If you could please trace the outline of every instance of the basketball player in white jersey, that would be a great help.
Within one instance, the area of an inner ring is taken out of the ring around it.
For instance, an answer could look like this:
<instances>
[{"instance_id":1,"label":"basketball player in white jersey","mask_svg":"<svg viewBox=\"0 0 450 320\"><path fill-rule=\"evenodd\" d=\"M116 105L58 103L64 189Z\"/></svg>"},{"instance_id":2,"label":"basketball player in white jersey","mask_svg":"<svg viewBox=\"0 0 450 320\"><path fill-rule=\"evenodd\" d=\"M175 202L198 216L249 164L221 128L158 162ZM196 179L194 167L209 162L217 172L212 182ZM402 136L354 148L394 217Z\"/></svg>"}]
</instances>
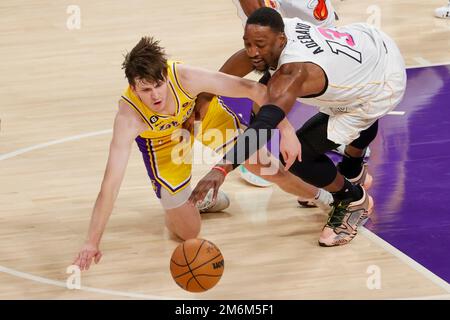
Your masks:
<instances>
[{"instance_id":1,"label":"basketball player in white jersey","mask_svg":"<svg viewBox=\"0 0 450 320\"><path fill-rule=\"evenodd\" d=\"M330 0L233 0L233 2L237 8L239 17L245 27L247 17L249 16L257 9L263 7L269 7L275 9L285 18L293 18L297 17L303 20L318 26L327 27L331 27L335 25L336 15L334 9Z\"/></svg>"},{"instance_id":2,"label":"basketball player in white jersey","mask_svg":"<svg viewBox=\"0 0 450 320\"><path fill-rule=\"evenodd\" d=\"M435 10L435 16L439 18L441 18L450 19L450 0L447 6L440 7Z\"/></svg>"},{"instance_id":3,"label":"basketball player in white jersey","mask_svg":"<svg viewBox=\"0 0 450 320\"><path fill-rule=\"evenodd\" d=\"M268 85L269 103L261 107L253 122L239 139L234 149L227 153L219 165L227 172L231 171L242 161L266 142L261 140L256 145L248 143L248 137L256 131L274 128L291 109L297 99L311 105L319 106L320 112L309 120L296 132L302 147L302 161L297 161L290 167L290 171L309 183L332 193L334 198L334 207L319 239L320 246L333 246L345 244L352 240L357 233L357 228L369 217L372 200L362 186L367 183L367 168L363 163L364 151L377 134L378 120L392 110L400 103L406 89L406 72L403 59L394 41L376 27L366 24L353 24L339 28L320 28L299 19L283 19L279 13L269 8L259 8L248 18L244 35L245 48L228 60L228 69L274 71ZM191 202L199 201L210 188L217 188L224 182L224 175L216 170L208 173L198 184L191 195ZM345 144L348 157L344 157L337 167L325 154L338 144ZM245 155L235 158L238 148L245 148Z\"/></svg>"},{"instance_id":4,"label":"basketball player in white jersey","mask_svg":"<svg viewBox=\"0 0 450 320\"><path fill-rule=\"evenodd\" d=\"M275 9L284 17L289 18L293 18L297 17L312 24L323 27L333 27L337 19L337 16L330 0L243 0L233 0L238 11L238 15L245 27L247 17L257 9L263 7L269 7ZM245 166L240 166L238 169L242 178L249 183L261 187L267 187L273 184L248 171ZM316 207L314 199L307 199L298 197L297 200L300 206L305 207ZM345 145L340 145L332 151L345 156ZM365 155L367 159L370 155L370 149L367 147Z\"/></svg>"},{"instance_id":5,"label":"basketball player in white jersey","mask_svg":"<svg viewBox=\"0 0 450 320\"><path fill-rule=\"evenodd\" d=\"M241 20L243 25L245 26L247 17L257 9L264 7L272 8L276 10L284 17L290 17L288 18L298 17L313 24L323 26L330 27L334 25L336 17L337 17L333 8L330 0L246 0L232 0L238 11L238 15ZM260 187L267 187L272 185L272 183L247 170L246 166L240 166L238 170L242 178L250 184ZM304 207L314 207L315 205L314 200L298 198L298 203Z\"/></svg>"}]
</instances>

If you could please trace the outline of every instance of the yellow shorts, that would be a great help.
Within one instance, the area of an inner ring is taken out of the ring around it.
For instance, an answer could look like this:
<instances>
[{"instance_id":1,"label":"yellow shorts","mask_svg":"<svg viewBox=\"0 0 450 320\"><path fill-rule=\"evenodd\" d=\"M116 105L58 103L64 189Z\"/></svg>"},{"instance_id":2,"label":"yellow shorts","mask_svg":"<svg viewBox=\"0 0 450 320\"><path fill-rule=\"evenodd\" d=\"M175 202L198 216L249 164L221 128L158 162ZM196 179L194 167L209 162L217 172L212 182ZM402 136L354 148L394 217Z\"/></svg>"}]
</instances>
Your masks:
<instances>
[{"instance_id":1,"label":"yellow shorts","mask_svg":"<svg viewBox=\"0 0 450 320\"><path fill-rule=\"evenodd\" d=\"M171 135L166 137L155 139L144 138L140 136L135 139L142 154L144 162L154 190L158 198L161 198L161 193L164 192L173 195L185 189L190 184L192 165L192 146L195 139L219 153L223 153L233 146L241 130L241 124L236 114L227 107L219 98L215 97L211 102L207 112L201 124L201 129L193 133L189 133L185 130L177 130Z\"/></svg>"}]
</instances>

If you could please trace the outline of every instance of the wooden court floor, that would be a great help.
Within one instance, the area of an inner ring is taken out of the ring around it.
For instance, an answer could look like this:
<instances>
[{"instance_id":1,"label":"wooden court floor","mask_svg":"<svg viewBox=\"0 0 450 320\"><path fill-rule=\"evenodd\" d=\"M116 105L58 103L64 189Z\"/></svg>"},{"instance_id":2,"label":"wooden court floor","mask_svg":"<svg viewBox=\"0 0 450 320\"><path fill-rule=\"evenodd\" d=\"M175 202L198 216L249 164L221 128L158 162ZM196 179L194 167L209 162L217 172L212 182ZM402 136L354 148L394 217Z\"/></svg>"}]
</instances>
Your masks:
<instances>
[{"instance_id":1,"label":"wooden court floor","mask_svg":"<svg viewBox=\"0 0 450 320\"><path fill-rule=\"evenodd\" d=\"M223 187L233 201L227 212L205 215L200 236L218 244L225 258L225 273L217 288L197 296L182 291L171 278L169 270L170 255L178 243L170 238L164 226L164 213L153 193L139 151L134 148L121 191L101 244L104 256L100 264L82 273L82 290L68 290L65 286L68 268L83 243L92 209L103 175L117 102L126 84L120 65L124 55L144 34L160 38L170 57L215 70L233 53L242 47L242 26L231 0L103 1L77 0L81 18L80 29L69 29L66 24L72 13L67 11L73 1L3 0L0 4L0 93L3 97L0 112L0 299L114 299L120 298L269 299L363 299L450 298L448 286L417 266L367 230L362 230L350 245L334 248L320 248L316 242L326 217L316 209L299 209L293 196L284 194L276 187L263 189L252 187L242 182L236 173L230 175ZM333 2L340 17L340 24L378 19L382 28L397 41L408 65L443 64L450 61L450 20L435 19L432 15L434 8L444 4L446 0L412 1L401 0L367 1L346 0ZM373 290L369 284L373 270L378 270L381 277L381 288ZM195 182L208 170L208 165L197 165L194 171Z\"/></svg>"}]
</instances>

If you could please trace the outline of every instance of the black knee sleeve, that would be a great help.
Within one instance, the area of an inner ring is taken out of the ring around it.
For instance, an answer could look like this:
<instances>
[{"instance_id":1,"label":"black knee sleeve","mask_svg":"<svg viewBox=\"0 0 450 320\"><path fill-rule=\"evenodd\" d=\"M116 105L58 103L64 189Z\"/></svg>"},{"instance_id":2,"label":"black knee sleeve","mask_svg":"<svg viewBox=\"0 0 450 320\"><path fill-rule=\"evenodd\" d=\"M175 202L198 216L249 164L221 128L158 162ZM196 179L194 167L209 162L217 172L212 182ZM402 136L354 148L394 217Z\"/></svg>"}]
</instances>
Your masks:
<instances>
[{"instance_id":1,"label":"black knee sleeve","mask_svg":"<svg viewBox=\"0 0 450 320\"><path fill-rule=\"evenodd\" d=\"M297 132L297 134L302 146L302 160L300 163L297 159L289 170L292 173L299 177L306 182L318 187L324 187L332 183L336 177L337 173L336 167L330 158L325 155L326 152L337 147L337 144L327 139L327 128L329 115L318 113L304 124Z\"/></svg>"},{"instance_id":2,"label":"black knee sleeve","mask_svg":"<svg viewBox=\"0 0 450 320\"><path fill-rule=\"evenodd\" d=\"M337 144L327 138L328 122L329 116L323 113L319 113L312 117L296 132L297 136L301 142L309 145L311 151L319 155L334 149L339 145Z\"/></svg>"},{"instance_id":3,"label":"black knee sleeve","mask_svg":"<svg viewBox=\"0 0 450 320\"><path fill-rule=\"evenodd\" d=\"M313 150L310 147L307 143L302 143L302 160L300 163L297 159L288 171L299 177L306 182L320 188L324 187L332 183L336 177L337 173L337 170L333 162L329 157L324 154L318 154Z\"/></svg>"}]
</instances>

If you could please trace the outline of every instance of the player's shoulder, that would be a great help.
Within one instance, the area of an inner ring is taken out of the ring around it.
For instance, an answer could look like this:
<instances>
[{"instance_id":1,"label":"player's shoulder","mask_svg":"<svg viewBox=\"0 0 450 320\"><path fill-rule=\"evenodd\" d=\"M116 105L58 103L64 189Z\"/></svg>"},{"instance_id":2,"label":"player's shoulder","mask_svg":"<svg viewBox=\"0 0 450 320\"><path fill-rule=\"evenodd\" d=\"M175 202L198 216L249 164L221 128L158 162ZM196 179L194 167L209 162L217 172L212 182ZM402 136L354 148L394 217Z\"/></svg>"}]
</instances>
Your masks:
<instances>
[{"instance_id":1,"label":"player's shoulder","mask_svg":"<svg viewBox=\"0 0 450 320\"><path fill-rule=\"evenodd\" d=\"M122 98L120 98L118 102L118 109L116 115L116 117L120 119L121 121L125 121L131 124L133 123L137 124L141 124L142 122L141 118L139 116L132 106L131 106L129 102Z\"/></svg>"}]
</instances>

